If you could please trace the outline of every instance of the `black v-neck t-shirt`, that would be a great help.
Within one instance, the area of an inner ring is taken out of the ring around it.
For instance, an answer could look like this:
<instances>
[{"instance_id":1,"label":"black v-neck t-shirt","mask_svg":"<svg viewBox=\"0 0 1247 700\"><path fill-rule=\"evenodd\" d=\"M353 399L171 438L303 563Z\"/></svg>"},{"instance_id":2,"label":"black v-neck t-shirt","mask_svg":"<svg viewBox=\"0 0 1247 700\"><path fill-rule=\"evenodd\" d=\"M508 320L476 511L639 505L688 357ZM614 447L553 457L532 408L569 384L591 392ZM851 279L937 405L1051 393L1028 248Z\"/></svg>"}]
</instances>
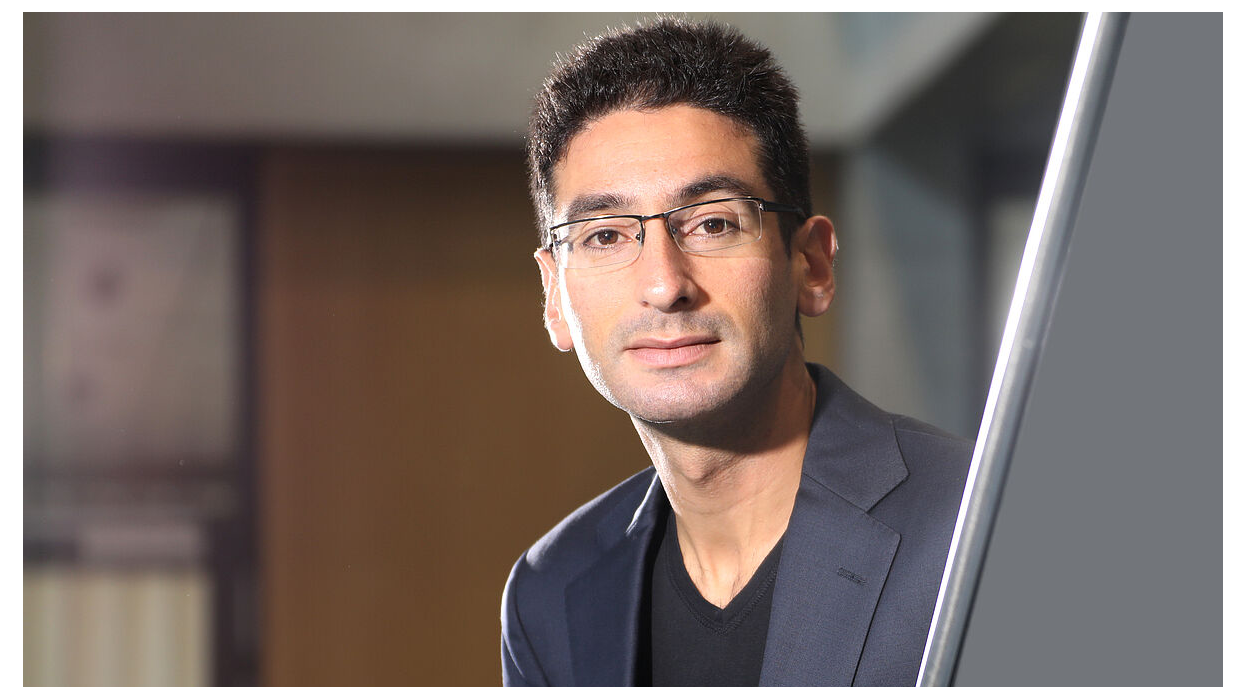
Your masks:
<instances>
[{"instance_id":1,"label":"black v-neck t-shirt","mask_svg":"<svg viewBox=\"0 0 1247 700\"><path fill-rule=\"evenodd\" d=\"M650 630L647 649L641 649L641 656L648 656L651 685L657 686L758 686L768 629L774 583L783 542L783 537L765 558L744 588L722 609L704 599L687 573L676 534L674 514L669 514L653 564L650 580Z\"/></svg>"}]
</instances>

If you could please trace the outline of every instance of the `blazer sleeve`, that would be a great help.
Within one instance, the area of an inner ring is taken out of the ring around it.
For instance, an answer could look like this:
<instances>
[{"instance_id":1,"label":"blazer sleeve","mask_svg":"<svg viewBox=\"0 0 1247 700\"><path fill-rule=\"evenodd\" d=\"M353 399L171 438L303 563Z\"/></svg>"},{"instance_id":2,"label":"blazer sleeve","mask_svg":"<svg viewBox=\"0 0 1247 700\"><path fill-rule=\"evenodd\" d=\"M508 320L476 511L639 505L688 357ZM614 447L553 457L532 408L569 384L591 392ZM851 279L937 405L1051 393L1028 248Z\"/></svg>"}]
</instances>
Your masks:
<instances>
[{"instance_id":1,"label":"blazer sleeve","mask_svg":"<svg viewBox=\"0 0 1247 700\"><path fill-rule=\"evenodd\" d=\"M519 596L520 580L526 571L525 554L517 562L511 572L504 590L501 615L501 651L503 684L508 687L523 686L548 686L549 682L537 658L521 621Z\"/></svg>"}]
</instances>

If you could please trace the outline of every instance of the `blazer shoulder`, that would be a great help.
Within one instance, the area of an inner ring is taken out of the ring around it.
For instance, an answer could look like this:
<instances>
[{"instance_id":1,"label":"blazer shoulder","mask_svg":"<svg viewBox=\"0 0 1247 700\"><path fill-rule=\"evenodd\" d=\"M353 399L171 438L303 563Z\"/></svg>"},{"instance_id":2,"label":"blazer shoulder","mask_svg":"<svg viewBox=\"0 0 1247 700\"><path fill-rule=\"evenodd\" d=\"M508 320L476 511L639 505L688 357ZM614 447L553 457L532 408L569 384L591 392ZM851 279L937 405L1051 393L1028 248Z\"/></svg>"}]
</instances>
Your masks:
<instances>
[{"instance_id":1,"label":"blazer shoulder","mask_svg":"<svg viewBox=\"0 0 1247 700\"><path fill-rule=\"evenodd\" d=\"M512 573L512 577L521 572L570 579L586 567L600 552L609 547L610 541L602 541L601 532L616 532L622 536L656 476L652 466L632 476L576 509L536 541L521 557Z\"/></svg>"},{"instance_id":2,"label":"blazer shoulder","mask_svg":"<svg viewBox=\"0 0 1247 700\"><path fill-rule=\"evenodd\" d=\"M893 415L893 426L896 434L897 442L907 466L912 469L915 467L942 466L946 468L960 468L962 478L968 469L974 446L974 442L913 418L901 415Z\"/></svg>"},{"instance_id":3,"label":"blazer shoulder","mask_svg":"<svg viewBox=\"0 0 1247 700\"><path fill-rule=\"evenodd\" d=\"M973 442L912 418L896 415L893 424L898 447L909 474L905 483L897 492L901 502L907 503L902 514L892 516L898 525L913 533L915 529L901 524L907 522L911 524L922 522L918 529L924 531L933 526L924 517L933 517L942 524L934 530L943 533L954 522L968 474L974 447Z\"/></svg>"},{"instance_id":4,"label":"blazer shoulder","mask_svg":"<svg viewBox=\"0 0 1247 700\"><path fill-rule=\"evenodd\" d=\"M571 683L570 651L567 647L568 633L563 612L565 588L571 581L606 554L613 539L602 534L616 532L621 539L655 478L654 471L650 466L572 512L521 555L512 568L504 588L501 614L503 675L504 685L557 685Z\"/></svg>"},{"instance_id":5,"label":"blazer shoulder","mask_svg":"<svg viewBox=\"0 0 1247 700\"><path fill-rule=\"evenodd\" d=\"M893 419L895 429L939 439L947 440L968 445L972 448L973 444L970 440L908 416L897 414L889 414Z\"/></svg>"}]
</instances>

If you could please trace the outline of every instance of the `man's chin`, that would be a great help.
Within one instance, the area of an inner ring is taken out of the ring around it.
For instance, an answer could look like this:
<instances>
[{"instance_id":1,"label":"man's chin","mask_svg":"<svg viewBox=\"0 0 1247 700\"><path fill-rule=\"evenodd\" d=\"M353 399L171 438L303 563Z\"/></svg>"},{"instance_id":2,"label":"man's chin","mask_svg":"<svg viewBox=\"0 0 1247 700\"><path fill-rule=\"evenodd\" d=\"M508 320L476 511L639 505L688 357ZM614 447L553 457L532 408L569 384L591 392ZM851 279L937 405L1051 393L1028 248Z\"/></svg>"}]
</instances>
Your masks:
<instances>
[{"instance_id":1,"label":"man's chin","mask_svg":"<svg viewBox=\"0 0 1247 700\"><path fill-rule=\"evenodd\" d=\"M712 383L708 384L692 383L685 379L646 387L633 387L628 390L614 393L613 403L635 419L650 424L671 424L695 422L718 413L731 399L732 392L723 383Z\"/></svg>"}]
</instances>

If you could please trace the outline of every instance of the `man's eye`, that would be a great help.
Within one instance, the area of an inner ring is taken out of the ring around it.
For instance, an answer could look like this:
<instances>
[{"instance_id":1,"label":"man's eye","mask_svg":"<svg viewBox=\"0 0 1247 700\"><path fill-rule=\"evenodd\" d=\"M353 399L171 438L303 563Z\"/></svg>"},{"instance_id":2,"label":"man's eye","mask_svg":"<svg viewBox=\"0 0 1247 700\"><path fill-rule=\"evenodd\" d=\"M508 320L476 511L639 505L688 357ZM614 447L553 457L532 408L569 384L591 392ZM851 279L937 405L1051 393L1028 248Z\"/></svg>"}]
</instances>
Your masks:
<instances>
[{"instance_id":1,"label":"man's eye","mask_svg":"<svg viewBox=\"0 0 1247 700\"><path fill-rule=\"evenodd\" d=\"M730 232L736 228L733 223L724 218L708 218L699 222L693 230L692 235L719 235Z\"/></svg>"},{"instance_id":2,"label":"man's eye","mask_svg":"<svg viewBox=\"0 0 1247 700\"><path fill-rule=\"evenodd\" d=\"M583 245L594 247L609 247L618 244L620 241L621 235L619 231L614 229L601 229L592 232L587 235L584 240Z\"/></svg>"}]
</instances>

